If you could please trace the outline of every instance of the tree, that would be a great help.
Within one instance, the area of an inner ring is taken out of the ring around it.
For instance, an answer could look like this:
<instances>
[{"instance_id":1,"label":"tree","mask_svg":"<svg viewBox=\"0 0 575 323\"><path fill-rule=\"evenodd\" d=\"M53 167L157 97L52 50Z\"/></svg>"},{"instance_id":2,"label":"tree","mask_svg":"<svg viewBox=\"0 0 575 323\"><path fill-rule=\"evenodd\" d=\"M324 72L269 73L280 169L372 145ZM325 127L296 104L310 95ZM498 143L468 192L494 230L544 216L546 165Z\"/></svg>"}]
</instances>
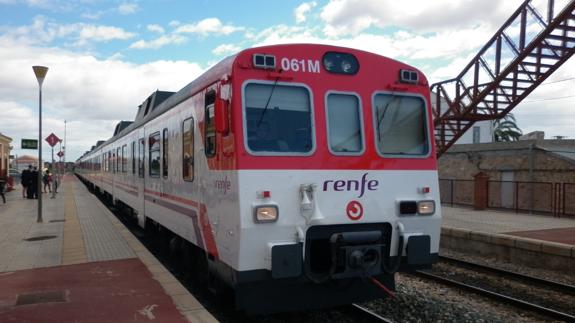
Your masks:
<instances>
[{"instance_id":1,"label":"tree","mask_svg":"<svg viewBox=\"0 0 575 323\"><path fill-rule=\"evenodd\" d=\"M495 120L493 126L493 131L494 141L501 142L518 141L520 136L523 134L517 125L516 120L512 113L508 113L502 118Z\"/></svg>"}]
</instances>

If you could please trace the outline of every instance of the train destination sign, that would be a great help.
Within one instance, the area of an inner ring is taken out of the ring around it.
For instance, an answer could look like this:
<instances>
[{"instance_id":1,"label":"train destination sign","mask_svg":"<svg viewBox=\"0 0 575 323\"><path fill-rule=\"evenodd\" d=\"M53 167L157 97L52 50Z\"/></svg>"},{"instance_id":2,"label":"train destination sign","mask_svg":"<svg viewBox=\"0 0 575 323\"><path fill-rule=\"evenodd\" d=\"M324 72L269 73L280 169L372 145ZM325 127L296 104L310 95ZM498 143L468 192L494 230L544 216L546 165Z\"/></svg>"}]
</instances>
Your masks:
<instances>
[{"instance_id":1,"label":"train destination sign","mask_svg":"<svg viewBox=\"0 0 575 323\"><path fill-rule=\"evenodd\" d=\"M38 149L38 140L36 139L21 139L21 149Z\"/></svg>"}]
</instances>

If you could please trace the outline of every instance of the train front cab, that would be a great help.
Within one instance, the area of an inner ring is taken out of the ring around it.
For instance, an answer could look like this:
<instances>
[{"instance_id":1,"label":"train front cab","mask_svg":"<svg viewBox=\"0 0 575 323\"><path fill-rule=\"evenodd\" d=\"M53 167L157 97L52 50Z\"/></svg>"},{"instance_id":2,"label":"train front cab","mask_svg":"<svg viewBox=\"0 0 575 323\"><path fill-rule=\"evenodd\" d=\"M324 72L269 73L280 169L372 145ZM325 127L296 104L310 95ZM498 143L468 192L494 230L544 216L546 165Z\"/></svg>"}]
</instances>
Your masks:
<instances>
[{"instance_id":1,"label":"train front cab","mask_svg":"<svg viewBox=\"0 0 575 323\"><path fill-rule=\"evenodd\" d=\"M278 46L265 51L255 52L246 51L238 56L233 78L233 120L237 144L239 200L241 213L237 266L230 280L236 292L236 307L252 313L262 313L328 307L386 297L386 292L373 282L373 278L391 290L395 289L394 272L429 267L437 257L440 229L439 198L427 83L420 73L403 64L368 53L354 52L358 64L364 64L363 69L353 75L339 75L327 72L325 53L338 53L342 49L325 46L312 46L300 49L306 58L293 60ZM354 113L338 121L356 120L359 126L345 128L359 133L360 137L342 148L333 143L335 129L342 126L333 121L331 105L337 110L351 102L355 104ZM393 128L394 123L397 137L416 128L417 153L400 149L411 142L398 144L380 139L392 136L382 128ZM279 213L279 220L275 221L258 221L259 209ZM399 112L403 102L404 109L417 111L417 116L411 119ZM266 142L253 139L265 124ZM266 65L270 57L274 57L277 69ZM362 216L353 218L358 208L362 209ZM404 117L403 126L394 120Z\"/></svg>"}]
</instances>

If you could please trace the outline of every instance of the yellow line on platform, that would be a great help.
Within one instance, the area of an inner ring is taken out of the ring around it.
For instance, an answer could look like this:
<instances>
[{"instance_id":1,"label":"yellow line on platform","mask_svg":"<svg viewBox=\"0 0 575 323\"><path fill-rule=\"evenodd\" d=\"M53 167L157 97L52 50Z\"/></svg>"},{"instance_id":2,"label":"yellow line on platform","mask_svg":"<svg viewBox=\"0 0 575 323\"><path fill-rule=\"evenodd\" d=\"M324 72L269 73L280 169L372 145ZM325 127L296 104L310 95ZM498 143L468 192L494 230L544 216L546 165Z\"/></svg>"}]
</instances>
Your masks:
<instances>
[{"instance_id":1,"label":"yellow line on platform","mask_svg":"<svg viewBox=\"0 0 575 323\"><path fill-rule=\"evenodd\" d=\"M84 244L83 235L78 217L74 194L74 181L64 181L63 185L65 218L64 229L62 255L62 265L85 263L88 261Z\"/></svg>"}]
</instances>

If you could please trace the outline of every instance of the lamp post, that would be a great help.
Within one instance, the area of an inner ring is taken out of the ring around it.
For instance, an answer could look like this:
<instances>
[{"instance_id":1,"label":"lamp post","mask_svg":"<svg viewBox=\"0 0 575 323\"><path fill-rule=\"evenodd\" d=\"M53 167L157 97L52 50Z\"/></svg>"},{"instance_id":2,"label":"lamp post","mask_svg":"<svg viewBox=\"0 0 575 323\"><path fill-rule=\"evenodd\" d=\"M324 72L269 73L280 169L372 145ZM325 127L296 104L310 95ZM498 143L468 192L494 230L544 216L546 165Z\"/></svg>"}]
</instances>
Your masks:
<instances>
[{"instance_id":1,"label":"lamp post","mask_svg":"<svg viewBox=\"0 0 575 323\"><path fill-rule=\"evenodd\" d=\"M38 208L37 222L39 223L43 222L42 215L42 174L43 170L42 159L42 84L46 76L49 67L41 66L32 66L33 70L38 82L39 86L39 125L38 148L38 171L37 186Z\"/></svg>"}]
</instances>

